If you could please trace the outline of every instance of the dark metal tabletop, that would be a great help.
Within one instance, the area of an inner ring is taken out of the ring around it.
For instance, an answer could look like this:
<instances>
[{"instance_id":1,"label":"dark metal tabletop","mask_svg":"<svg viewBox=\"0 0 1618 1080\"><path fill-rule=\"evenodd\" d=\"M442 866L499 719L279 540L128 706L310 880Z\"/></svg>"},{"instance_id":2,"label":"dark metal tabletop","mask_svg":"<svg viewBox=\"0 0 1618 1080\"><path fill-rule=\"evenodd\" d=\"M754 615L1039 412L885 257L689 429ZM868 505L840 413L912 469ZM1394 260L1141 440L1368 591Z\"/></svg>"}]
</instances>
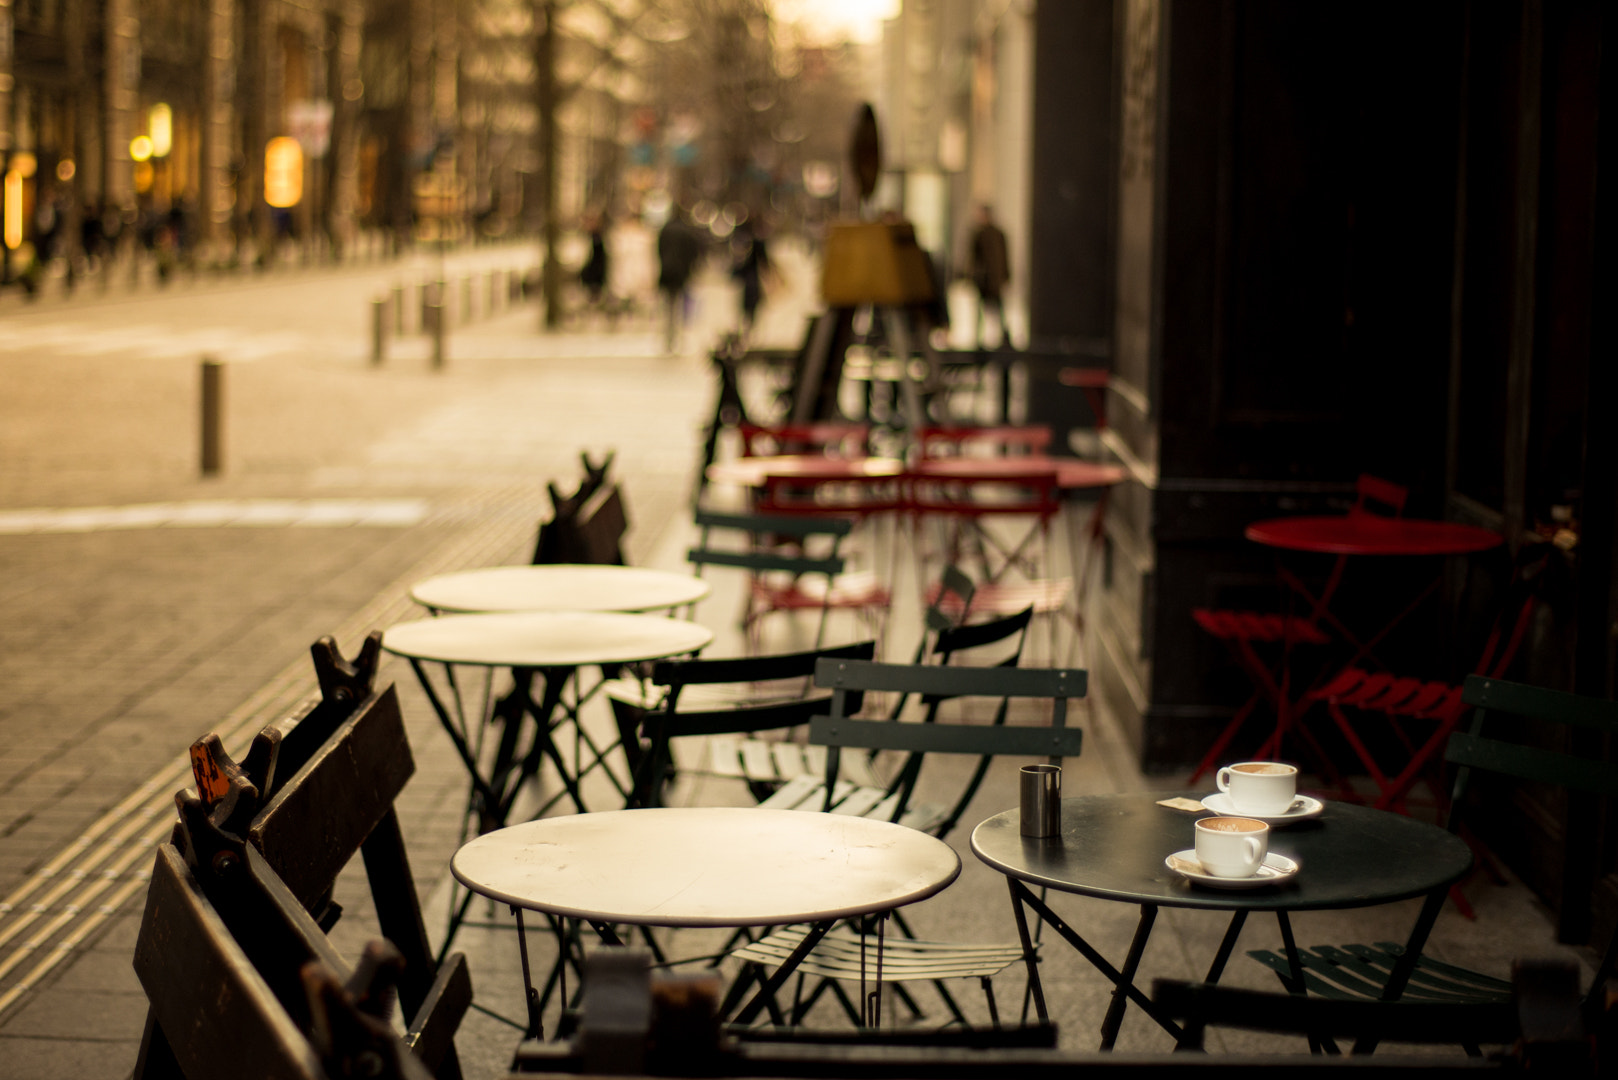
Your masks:
<instances>
[{"instance_id":1,"label":"dark metal tabletop","mask_svg":"<svg viewBox=\"0 0 1618 1080\"><path fill-rule=\"evenodd\" d=\"M1202 816L1157 805L1158 800L1180 795L1197 799L1197 793L1161 792L1081 796L1063 799L1061 838L1037 839L1022 837L1016 807L983 821L972 831L971 850L988 866L1031 885L1125 902L1221 910L1309 910L1369 906L1421 895L1460 878L1472 864L1472 852L1462 840L1442 828L1401 815L1344 803L1327 803L1320 817L1271 831L1269 850L1298 861L1300 872L1285 884L1238 891L1213 889L1191 883L1165 866L1166 856L1193 847L1193 821Z\"/></svg>"}]
</instances>

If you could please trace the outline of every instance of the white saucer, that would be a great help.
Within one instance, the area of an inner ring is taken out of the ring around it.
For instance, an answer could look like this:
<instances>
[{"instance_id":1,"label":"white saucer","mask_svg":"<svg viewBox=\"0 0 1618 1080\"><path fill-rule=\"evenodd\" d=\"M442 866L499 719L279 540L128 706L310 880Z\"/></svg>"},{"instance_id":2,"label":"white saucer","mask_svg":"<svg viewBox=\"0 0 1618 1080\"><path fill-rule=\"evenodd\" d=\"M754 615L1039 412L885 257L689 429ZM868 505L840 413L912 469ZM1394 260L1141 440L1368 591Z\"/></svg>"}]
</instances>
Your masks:
<instances>
[{"instance_id":1,"label":"white saucer","mask_svg":"<svg viewBox=\"0 0 1618 1080\"><path fill-rule=\"evenodd\" d=\"M1282 826L1319 816L1324 811L1324 803L1320 800L1304 795L1297 796L1291 808L1280 814L1258 814L1236 810L1225 792L1216 792L1200 798L1204 808L1221 816L1240 816L1262 821L1273 826Z\"/></svg>"},{"instance_id":2,"label":"white saucer","mask_svg":"<svg viewBox=\"0 0 1618 1080\"><path fill-rule=\"evenodd\" d=\"M1215 888L1235 890L1251 889L1287 882L1299 872L1299 862L1273 852L1267 854L1263 863L1253 876L1245 878L1218 877L1205 872L1196 857L1195 849L1185 849L1166 857L1165 864L1169 869L1195 883Z\"/></svg>"}]
</instances>

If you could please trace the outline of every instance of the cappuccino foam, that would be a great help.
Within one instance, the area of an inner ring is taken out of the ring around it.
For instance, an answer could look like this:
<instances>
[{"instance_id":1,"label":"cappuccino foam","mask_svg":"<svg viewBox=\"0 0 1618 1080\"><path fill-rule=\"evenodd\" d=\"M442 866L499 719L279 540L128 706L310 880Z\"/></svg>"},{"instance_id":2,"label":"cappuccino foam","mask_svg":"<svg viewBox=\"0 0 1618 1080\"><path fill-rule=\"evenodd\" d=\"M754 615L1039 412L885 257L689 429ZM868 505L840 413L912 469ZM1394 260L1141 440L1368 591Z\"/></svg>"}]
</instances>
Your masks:
<instances>
[{"instance_id":1,"label":"cappuccino foam","mask_svg":"<svg viewBox=\"0 0 1618 1080\"><path fill-rule=\"evenodd\" d=\"M1197 824L1199 828L1211 831L1227 833L1246 833L1265 829L1269 827L1263 822L1248 818L1230 817L1217 817L1199 820Z\"/></svg>"},{"instance_id":2,"label":"cappuccino foam","mask_svg":"<svg viewBox=\"0 0 1618 1080\"><path fill-rule=\"evenodd\" d=\"M1278 763L1243 763L1231 767L1233 771L1254 775L1286 775L1296 772L1295 766Z\"/></svg>"}]
</instances>

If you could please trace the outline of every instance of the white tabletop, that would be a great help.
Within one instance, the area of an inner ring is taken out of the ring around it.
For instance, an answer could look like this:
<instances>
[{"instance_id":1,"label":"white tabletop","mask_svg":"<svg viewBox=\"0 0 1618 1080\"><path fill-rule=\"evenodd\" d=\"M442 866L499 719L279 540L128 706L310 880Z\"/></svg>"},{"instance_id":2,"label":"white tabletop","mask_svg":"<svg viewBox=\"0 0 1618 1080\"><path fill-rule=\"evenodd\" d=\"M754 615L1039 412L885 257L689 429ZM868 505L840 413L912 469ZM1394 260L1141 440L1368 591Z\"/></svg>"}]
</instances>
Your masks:
<instances>
[{"instance_id":1,"label":"white tabletop","mask_svg":"<svg viewBox=\"0 0 1618 1080\"><path fill-rule=\"evenodd\" d=\"M574 667L658 659L694 652L711 643L713 631L694 623L661 615L575 612L525 612L450 615L398 624L384 631L383 648L409 658L447 663L504 667Z\"/></svg>"},{"instance_id":2,"label":"white tabletop","mask_svg":"<svg viewBox=\"0 0 1618 1080\"><path fill-rule=\"evenodd\" d=\"M463 846L452 859L453 876L474 892L526 909L613 923L678 927L766 926L859 916L919 901L940 891L957 877L961 866L954 849L925 833L887 822L824 813L750 808L652 808L539 819L485 834Z\"/></svg>"},{"instance_id":3,"label":"white tabletop","mask_svg":"<svg viewBox=\"0 0 1618 1080\"><path fill-rule=\"evenodd\" d=\"M474 613L550 611L601 612L645 612L674 608L695 602L708 595L710 584L690 574L636 567L607 565L547 564L487 567L433 577L412 587L411 596L418 603L435 611Z\"/></svg>"}]
</instances>

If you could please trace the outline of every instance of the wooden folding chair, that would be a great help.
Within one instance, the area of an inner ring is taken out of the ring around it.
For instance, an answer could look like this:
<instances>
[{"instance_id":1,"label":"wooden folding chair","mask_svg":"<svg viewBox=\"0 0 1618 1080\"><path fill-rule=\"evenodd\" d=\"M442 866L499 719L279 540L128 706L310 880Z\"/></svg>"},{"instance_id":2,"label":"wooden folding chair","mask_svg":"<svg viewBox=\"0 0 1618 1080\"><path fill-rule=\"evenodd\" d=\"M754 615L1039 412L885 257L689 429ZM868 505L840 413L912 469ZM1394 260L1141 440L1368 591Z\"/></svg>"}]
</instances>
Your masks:
<instances>
[{"instance_id":1,"label":"wooden folding chair","mask_svg":"<svg viewBox=\"0 0 1618 1080\"><path fill-rule=\"evenodd\" d=\"M607 477L615 455L609 452L599 465L592 463L587 453L580 455L584 476L576 490L565 497L553 482L547 485L552 505L552 517L539 526L532 563L538 565L573 563L624 563L617 544L623 530L610 536L611 548L604 547L603 537L608 531L605 527L608 519L604 518L599 532L589 539L581 534L583 523L594 519L600 504L596 497L608 486ZM622 518L620 494L620 507L617 517Z\"/></svg>"},{"instance_id":2,"label":"wooden folding chair","mask_svg":"<svg viewBox=\"0 0 1618 1080\"><path fill-rule=\"evenodd\" d=\"M231 791L211 805L185 791L176 796L181 818L172 841L158 850L133 964L151 1003L151 1014L134 1075L141 1080L154 1077L238 1077L246 1070L277 1076L371 1075L459 1077L452 1040L472 996L463 958L457 956L441 969L416 1007L407 1006L407 1028L402 1041L388 1022L395 988L408 963L387 941L368 947L352 985L359 997L347 1003L334 982L348 977L350 969L332 948L323 930L256 848L241 836L254 800L250 784L238 770L225 781Z\"/></svg>"},{"instance_id":3,"label":"wooden folding chair","mask_svg":"<svg viewBox=\"0 0 1618 1080\"><path fill-rule=\"evenodd\" d=\"M219 830L231 830L260 855L281 884L323 931L330 931L342 914L331 895L338 876L357 853L363 857L379 927L403 959L397 992L407 1012L421 1010L441 982L463 988L468 1003L471 991L464 956L433 957L394 804L415 769L393 685L374 690L381 634L371 634L354 663L344 661L331 638L321 638L312 648L322 698L297 715L260 731L241 765L235 764L212 733L197 742L191 752L199 802ZM452 1043L437 1067L442 1078L460 1075ZM146 1042L164 1039L149 1018Z\"/></svg>"}]
</instances>

